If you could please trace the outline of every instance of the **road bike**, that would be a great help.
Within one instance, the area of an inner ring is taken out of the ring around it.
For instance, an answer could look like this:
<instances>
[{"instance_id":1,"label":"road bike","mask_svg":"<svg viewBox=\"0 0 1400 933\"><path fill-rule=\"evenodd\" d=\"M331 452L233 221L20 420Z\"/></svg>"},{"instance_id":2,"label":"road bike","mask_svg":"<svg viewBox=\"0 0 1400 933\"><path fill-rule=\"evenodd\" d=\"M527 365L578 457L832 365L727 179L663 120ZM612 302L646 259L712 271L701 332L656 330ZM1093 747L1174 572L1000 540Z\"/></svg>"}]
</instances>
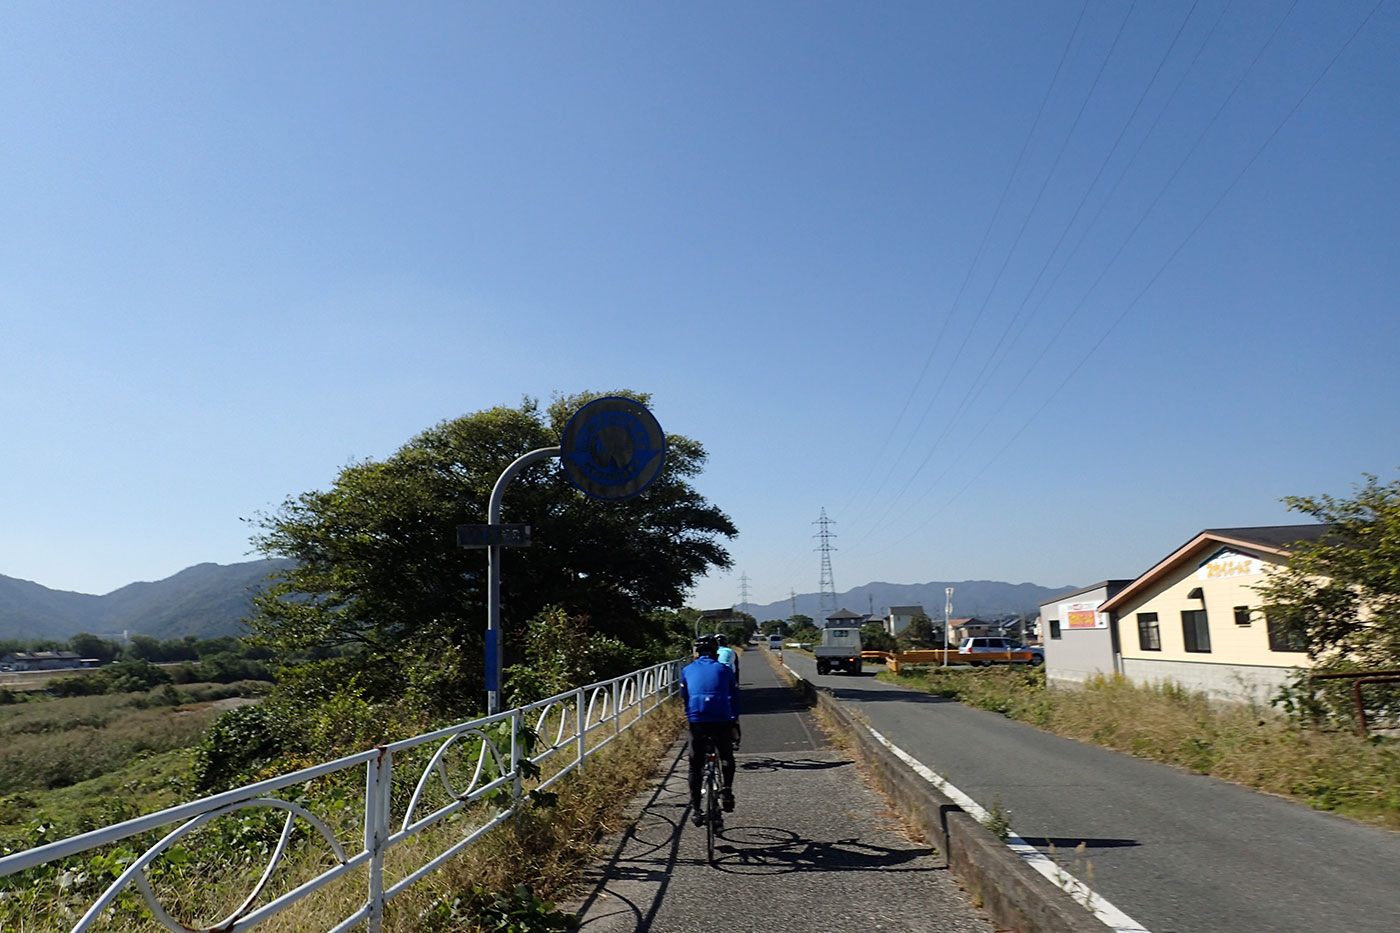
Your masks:
<instances>
[{"instance_id":1,"label":"road bike","mask_svg":"<svg viewBox=\"0 0 1400 933\"><path fill-rule=\"evenodd\" d=\"M714 742L709 742L706 753L701 788L700 811L706 830L707 861L712 865L716 863L716 836L723 828L723 820L721 808L721 795L720 766L716 748Z\"/></svg>"}]
</instances>

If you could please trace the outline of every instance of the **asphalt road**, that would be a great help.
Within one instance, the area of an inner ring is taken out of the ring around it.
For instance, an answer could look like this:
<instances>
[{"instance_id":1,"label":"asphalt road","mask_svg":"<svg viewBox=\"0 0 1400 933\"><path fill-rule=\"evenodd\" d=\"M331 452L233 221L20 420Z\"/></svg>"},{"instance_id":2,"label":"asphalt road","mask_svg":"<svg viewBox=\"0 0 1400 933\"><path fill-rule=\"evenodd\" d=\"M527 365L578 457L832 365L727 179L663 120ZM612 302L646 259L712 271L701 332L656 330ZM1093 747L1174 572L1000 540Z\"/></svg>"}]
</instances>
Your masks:
<instances>
[{"instance_id":1,"label":"asphalt road","mask_svg":"<svg viewBox=\"0 0 1400 933\"><path fill-rule=\"evenodd\" d=\"M835 933L883 931L945 931L949 933L993 933L993 928L926 845L907 837L882 798L868 788L850 756L829 746L808 710L759 653L751 648L741 662L743 740L735 782L737 810L727 815L720 861L713 867L706 862L703 830L690 826L684 743L677 743L663 760L655 787L631 802L632 828L603 843L610 856L592 869L585 896L561 906L580 915L583 931L716 931L754 933L801 930Z\"/></svg>"},{"instance_id":2,"label":"asphalt road","mask_svg":"<svg viewBox=\"0 0 1400 933\"><path fill-rule=\"evenodd\" d=\"M1011 829L1045 852L1152 933L1394 933L1400 929L1400 834L1366 826L1228 783L1049 734L998 715L875 680L873 664L863 676L816 674L812 658L789 651L784 662L803 677L835 694L888 739L988 809L996 802L1011 813Z\"/></svg>"}]
</instances>

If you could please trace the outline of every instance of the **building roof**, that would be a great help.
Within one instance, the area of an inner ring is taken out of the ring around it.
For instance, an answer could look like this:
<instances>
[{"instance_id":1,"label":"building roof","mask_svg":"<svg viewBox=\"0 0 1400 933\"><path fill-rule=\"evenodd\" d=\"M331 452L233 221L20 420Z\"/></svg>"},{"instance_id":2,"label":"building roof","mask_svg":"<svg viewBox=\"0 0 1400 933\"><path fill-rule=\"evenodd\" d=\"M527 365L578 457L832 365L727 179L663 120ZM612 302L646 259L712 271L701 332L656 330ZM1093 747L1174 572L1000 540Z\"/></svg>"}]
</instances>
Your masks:
<instances>
[{"instance_id":1,"label":"building roof","mask_svg":"<svg viewBox=\"0 0 1400 933\"><path fill-rule=\"evenodd\" d=\"M6 657L11 657L17 660L37 661L48 660L62 660L79 659L80 655L74 651L60 650L58 651L16 652Z\"/></svg>"},{"instance_id":2,"label":"building roof","mask_svg":"<svg viewBox=\"0 0 1400 933\"><path fill-rule=\"evenodd\" d=\"M1204 550L1225 546L1285 558L1289 556L1293 544L1321 540L1335 529L1331 524L1310 524L1305 525L1271 526L1207 529L1200 532L1102 604L1099 611L1113 611L1129 601L1136 595L1151 587L1183 562Z\"/></svg>"},{"instance_id":3,"label":"building roof","mask_svg":"<svg viewBox=\"0 0 1400 933\"><path fill-rule=\"evenodd\" d=\"M1102 588L1106 590L1106 596L1111 597L1123 588L1132 583L1132 579L1113 579L1101 581L1092 585L1061 593L1038 603L1039 607L1049 605Z\"/></svg>"},{"instance_id":4,"label":"building roof","mask_svg":"<svg viewBox=\"0 0 1400 933\"><path fill-rule=\"evenodd\" d=\"M848 610L842 608L826 617L828 621L835 620L854 620L864 618L861 616Z\"/></svg>"}]
</instances>

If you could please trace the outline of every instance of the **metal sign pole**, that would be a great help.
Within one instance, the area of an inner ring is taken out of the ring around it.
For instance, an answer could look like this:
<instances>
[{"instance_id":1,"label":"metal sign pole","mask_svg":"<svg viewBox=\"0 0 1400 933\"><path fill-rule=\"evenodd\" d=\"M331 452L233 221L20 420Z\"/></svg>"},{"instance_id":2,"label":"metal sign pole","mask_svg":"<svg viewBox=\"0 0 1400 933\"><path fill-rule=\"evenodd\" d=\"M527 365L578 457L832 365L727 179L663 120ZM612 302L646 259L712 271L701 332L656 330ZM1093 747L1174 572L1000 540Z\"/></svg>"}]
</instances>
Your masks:
<instances>
[{"instance_id":1,"label":"metal sign pole","mask_svg":"<svg viewBox=\"0 0 1400 933\"><path fill-rule=\"evenodd\" d=\"M500 641L500 582L501 544L492 544L487 549L488 568L487 595L488 615L485 648L486 657L487 715L493 715L500 712L500 687L502 664L502 655ZM542 459L559 456L561 447L551 447L534 450L520 457L506 468L495 483L489 500L487 525L492 526L499 525L504 493L510 481L523 468Z\"/></svg>"}]
</instances>

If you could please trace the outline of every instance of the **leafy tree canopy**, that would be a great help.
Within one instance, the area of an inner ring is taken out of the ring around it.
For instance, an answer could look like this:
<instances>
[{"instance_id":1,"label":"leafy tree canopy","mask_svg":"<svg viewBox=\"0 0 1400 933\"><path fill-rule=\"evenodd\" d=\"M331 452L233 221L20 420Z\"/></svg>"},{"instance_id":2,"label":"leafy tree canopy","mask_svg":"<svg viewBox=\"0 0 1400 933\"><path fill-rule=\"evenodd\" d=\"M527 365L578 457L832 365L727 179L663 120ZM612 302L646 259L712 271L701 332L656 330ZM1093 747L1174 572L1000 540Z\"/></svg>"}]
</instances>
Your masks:
<instances>
[{"instance_id":1,"label":"leafy tree canopy","mask_svg":"<svg viewBox=\"0 0 1400 933\"><path fill-rule=\"evenodd\" d=\"M898 647L896 639L887 632L883 624L879 622L870 622L863 625L861 629L862 643L864 650L877 651L896 651Z\"/></svg>"},{"instance_id":2,"label":"leafy tree canopy","mask_svg":"<svg viewBox=\"0 0 1400 933\"><path fill-rule=\"evenodd\" d=\"M491 489L507 465L531 450L558 445L567 420L579 407L602 394L557 397L546 409L527 397L518 408L498 407L446 421L426 430L385 460L356 462L344 468L330 488L287 499L275 514L258 516L253 544L264 554L296 561L255 603L254 631L282 651L358 647L359 665L376 669L358 682L375 693L423 676L423 667L456 666L453 688L461 696L481 696L486 579L486 552L456 546L456 525L485 522ZM504 495L502 521L532 525L532 546L502 551L502 622L507 664L520 663L527 650L524 627L548 606L626 647L641 648L673 639L673 632L658 630L655 612L679 606L695 580L713 567L729 567L730 557L720 541L737 533L730 519L695 490L689 481L700 472L706 455L700 443L680 435L668 435L666 467L646 491L628 500L609 502L588 498L570 485L555 462L541 462L518 473ZM646 395L625 391L605 394L625 395L647 404ZM349 662L343 652L336 656L343 675Z\"/></svg>"},{"instance_id":3,"label":"leafy tree canopy","mask_svg":"<svg viewBox=\"0 0 1400 933\"><path fill-rule=\"evenodd\" d=\"M1259 588L1264 597L1266 618L1306 644L1309 655L1323 666L1383 669L1400 667L1400 481L1382 485L1376 476L1365 473L1366 481L1351 498L1315 497L1287 497L1283 500L1292 511L1303 512L1333 527L1322 539L1294 544L1288 567Z\"/></svg>"},{"instance_id":4,"label":"leafy tree canopy","mask_svg":"<svg viewBox=\"0 0 1400 933\"><path fill-rule=\"evenodd\" d=\"M899 634L897 638L898 644L902 648L925 649L945 647L941 633L936 633L931 620L925 613L919 613L914 616L909 623Z\"/></svg>"}]
</instances>

